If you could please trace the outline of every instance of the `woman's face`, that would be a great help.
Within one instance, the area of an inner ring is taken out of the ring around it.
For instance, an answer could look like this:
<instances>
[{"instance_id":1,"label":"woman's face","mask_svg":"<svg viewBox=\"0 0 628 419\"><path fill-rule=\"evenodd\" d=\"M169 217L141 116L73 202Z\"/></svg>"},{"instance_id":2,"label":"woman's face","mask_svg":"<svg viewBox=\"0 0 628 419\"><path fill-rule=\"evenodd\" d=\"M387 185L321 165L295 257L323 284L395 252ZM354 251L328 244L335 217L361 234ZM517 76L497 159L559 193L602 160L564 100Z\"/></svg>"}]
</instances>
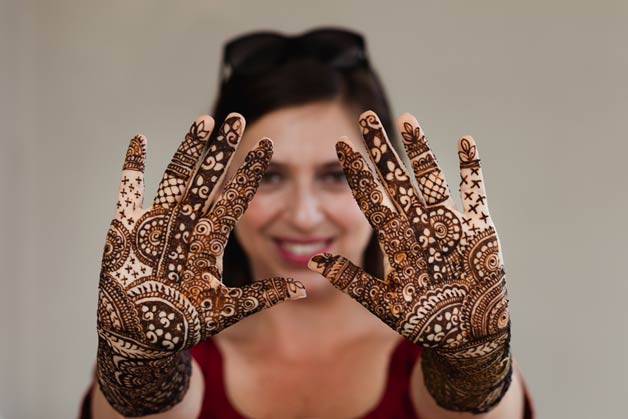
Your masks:
<instances>
[{"instance_id":1,"label":"woman's face","mask_svg":"<svg viewBox=\"0 0 628 419\"><path fill-rule=\"evenodd\" d=\"M263 137L269 137L273 142L274 153L270 164L254 198L234 229L235 233L250 261L254 280L277 276L294 278L304 283L310 299L320 297L335 291L325 278L307 268L307 262L315 253L328 252L340 254L363 266L362 256L372 233L370 225L354 200L336 156L335 143L343 134L354 140L360 135L357 123L345 106L336 102L318 102L273 111L247 127L244 136L227 174L227 179L237 170L247 152ZM361 141L354 141L355 147L362 147Z\"/></svg>"}]
</instances>

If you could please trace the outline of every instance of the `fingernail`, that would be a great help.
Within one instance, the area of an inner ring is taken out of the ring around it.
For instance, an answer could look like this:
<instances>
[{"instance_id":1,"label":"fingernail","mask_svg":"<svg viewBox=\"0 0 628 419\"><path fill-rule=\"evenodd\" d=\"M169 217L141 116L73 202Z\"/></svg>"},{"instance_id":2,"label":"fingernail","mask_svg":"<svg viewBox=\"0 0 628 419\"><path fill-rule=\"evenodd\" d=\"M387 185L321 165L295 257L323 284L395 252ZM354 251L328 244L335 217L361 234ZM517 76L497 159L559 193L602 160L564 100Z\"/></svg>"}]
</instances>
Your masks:
<instances>
[{"instance_id":1,"label":"fingernail","mask_svg":"<svg viewBox=\"0 0 628 419\"><path fill-rule=\"evenodd\" d=\"M306 298L307 295L305 287L301 282L293 280L292 278L287 278L287 287L290 300L296 300Z\"/></svg>"},{"instance_id":2,"label":"fingernail","mask_svg":"<svg viewBox=\"0 0 628 419\"><path fill-rule=\"evenodd\" d=\"M311 258L308 262L308 268L322 274L327 266L332 263L334 258L333 254L329 253L321 253L323 254L318 254L311 257Z\"/></svg>"}]
</instances>

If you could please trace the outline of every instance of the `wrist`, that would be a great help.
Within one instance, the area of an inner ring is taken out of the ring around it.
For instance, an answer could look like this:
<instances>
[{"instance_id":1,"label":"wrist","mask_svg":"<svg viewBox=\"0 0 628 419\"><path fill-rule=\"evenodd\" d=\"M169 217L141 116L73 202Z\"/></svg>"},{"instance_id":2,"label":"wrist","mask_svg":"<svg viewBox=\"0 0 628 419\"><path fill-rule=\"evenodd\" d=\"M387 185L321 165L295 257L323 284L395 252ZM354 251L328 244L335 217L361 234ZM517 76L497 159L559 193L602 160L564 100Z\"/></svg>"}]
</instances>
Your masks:
<instances>
[{"instance_id":1,"label":"wrist","mask_svg":"<svg viewBox=\"0 0 628 419\"><path fill-rule=\"evenodd\" d=\"M189 387L191 372L191 357L188 351L179 352L168 355L140 352L138 343L126 341L119 345L112 345L109 340L99 337L96 376L102 392L109 403L114 409L125 416L134 417L164 412L181 402Z\"/></svg>"},{"instance_id":2,"label":"wrist","mask_svg":"<svg viewBox=\"0 0 628 419\"><path fill-rule=\"evenodd\" d=\"M483 413L492 409L505 395L510 385L512 376L512 357L510 351L510 327L501 334L493 338L463 345L459 348L454 349L432 348L425 348L422 355L421 363L426 387L438 405L449 410L458 411L466 411L474 413Z\"/></svg>"}]
</instances>

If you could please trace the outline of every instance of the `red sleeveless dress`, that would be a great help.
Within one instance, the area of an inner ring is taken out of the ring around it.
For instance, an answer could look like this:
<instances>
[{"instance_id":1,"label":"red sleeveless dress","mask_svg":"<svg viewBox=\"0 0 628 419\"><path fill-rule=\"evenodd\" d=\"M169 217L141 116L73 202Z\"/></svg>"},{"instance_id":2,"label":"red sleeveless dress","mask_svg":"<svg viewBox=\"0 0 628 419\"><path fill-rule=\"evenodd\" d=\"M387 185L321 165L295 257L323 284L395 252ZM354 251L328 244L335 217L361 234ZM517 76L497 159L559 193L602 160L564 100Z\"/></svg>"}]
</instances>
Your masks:
<instances>
[{"instance_id":1,"label":"red sleeveless dress","mask_svg":"<svg viewBox=\"0 0 628 419\"><path fill-rule=\"evenodd\" d=\"M413 368L421 353L422 348L402 337L395 348L389 361L386 387L378 404L369 412L360 418L352 419L421 419L415 412L410 395L410 379ZM201 413L198 419L248 419L238 412L228 399L225 390L222 354L211 338L191 348L190 352L199 365L205 381L205 393ZM79 419L91 419L91 387L83 399ZM534 419L533 407L527 389L524 384L525 402L524 419Z\"/></svg>"},{"instance_id":2,"label":"red sleeveless dress","mask_svg":"<svg viewBox=\"0 0 628 419\"><path fill-rule=\"evenodd\" d=\"M377 406L364 416L354 419L419 419L414 411L409 393L410 376L414 365L421 352L421 348L406 339L400 339L391 357L388 367L387 382L384 393ZM201 412L199 419L248 419L236 410L229 401L225 391L222 354L211 338L191 349L192 356L199 364L204 375L206 392Z\"/></svg>"}]
</instances>

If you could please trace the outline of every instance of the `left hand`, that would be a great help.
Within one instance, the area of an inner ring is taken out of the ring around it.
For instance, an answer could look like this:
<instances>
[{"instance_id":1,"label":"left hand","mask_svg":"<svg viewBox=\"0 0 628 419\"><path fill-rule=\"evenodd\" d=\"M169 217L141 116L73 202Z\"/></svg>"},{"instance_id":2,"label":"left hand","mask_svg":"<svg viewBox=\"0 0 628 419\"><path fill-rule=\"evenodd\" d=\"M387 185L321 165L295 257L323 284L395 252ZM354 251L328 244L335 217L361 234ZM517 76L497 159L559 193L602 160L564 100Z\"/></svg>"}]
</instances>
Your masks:
<instances>
[{"instance_id":1,"label":"left hand","mask_svg":"<svg viewBox=\"0 0 628 419\"><path fill-rule=\"evenodd\" d=\"M397 122L405 148L411 161L418 189L411 181L409 174L393 149L376 114L370 111L361 115L360 124L365 144L378 173L375 177L365 160L345 138L337 143L337 152L355 199L376 232L384 257L384 278L373 277L341 255L319 254L310 259L309 267L329 279L332 284L359 302L400 334L423 347L432 349L444 356L479 359L508 348L510 325L504 267L497 234L489 214L480 162L474 140L470 137L462 137L457 145L460 163L462 211L456 208L442 172L415 118L409 114L402 115Z\"/></svg>"}]
</instances>

